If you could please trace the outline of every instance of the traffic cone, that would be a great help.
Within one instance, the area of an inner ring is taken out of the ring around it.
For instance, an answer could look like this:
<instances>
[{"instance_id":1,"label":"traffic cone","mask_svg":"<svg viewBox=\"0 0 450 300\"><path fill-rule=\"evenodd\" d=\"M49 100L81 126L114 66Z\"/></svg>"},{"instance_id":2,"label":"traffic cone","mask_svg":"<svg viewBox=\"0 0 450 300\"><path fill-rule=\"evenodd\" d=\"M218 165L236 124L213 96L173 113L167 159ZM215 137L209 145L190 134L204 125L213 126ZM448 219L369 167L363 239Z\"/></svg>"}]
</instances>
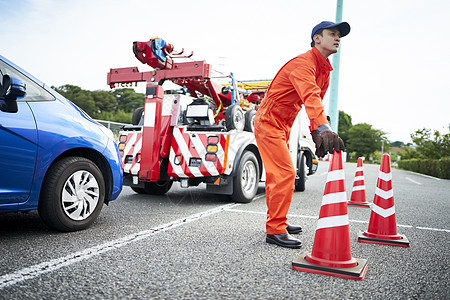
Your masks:
<instances>
[{"instance_id":1,"label":"traffic cone","mask_svg":"<svg viewBox=\"0 0 450 300\"><path fill-rule=\"evenodd\" d=\"M347 199L345 189L344 173L342 159L342 152L334 152L330 165L318 221L312 252L300 255L297 259L292 262L292 269L295 270L350 279L356 280L360 280L364 279L368 267L366 259L356 259L352 257L349 230L349 224L347 206Z\"/></svg>"},{"instance_id":2,"label":"traffic cone","mask_svg":"<svg viewBox=\"0 0 450 300\"><path fill-rule=\"evenodd\" d=\"M363 163L362 156L358 158L356 173L355 171L355 176L351 197L347 204L351 206L368 207L370 207L370 203L366 201L366 196L364 176L363 167Z\"/></svg>"},{"instance_id":3,"label":"traffic cone","mask_svg":"<svg viewBox=\"0 0 450 300\"><path fill-rule=\"evenodd\" d=\"M397 233L397 229L392 184L392 179L390 161L390 157L388 154L384 154L382 158L377 185L370 218L368 230L364 232L359 232L357 238L359 242L379 244L404 247L410 247L410 243L406 237Z\"/></svg>"}]
</instances>

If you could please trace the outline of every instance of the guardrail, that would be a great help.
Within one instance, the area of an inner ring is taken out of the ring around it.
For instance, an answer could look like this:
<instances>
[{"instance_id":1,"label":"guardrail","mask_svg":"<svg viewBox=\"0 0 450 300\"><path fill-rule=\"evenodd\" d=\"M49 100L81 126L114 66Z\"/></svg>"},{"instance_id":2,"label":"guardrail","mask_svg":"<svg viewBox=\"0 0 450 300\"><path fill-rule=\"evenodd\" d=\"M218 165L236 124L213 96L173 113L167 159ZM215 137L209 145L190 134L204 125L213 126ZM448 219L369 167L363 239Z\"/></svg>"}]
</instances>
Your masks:
<instances>
[{"instance_id":1,"label":"guardrail","mask_svg":"<svg viewBox=\"0 0 450 300\"><path fill-rule=\"evenodd\" d=\"M110 121L99 120L95 120L109 129L114 133L114 136L117 143L118 141L119 135L119 131L121 130L124 125L130 125L130 124L114 122Z\"/></svg>"}]
</instances>

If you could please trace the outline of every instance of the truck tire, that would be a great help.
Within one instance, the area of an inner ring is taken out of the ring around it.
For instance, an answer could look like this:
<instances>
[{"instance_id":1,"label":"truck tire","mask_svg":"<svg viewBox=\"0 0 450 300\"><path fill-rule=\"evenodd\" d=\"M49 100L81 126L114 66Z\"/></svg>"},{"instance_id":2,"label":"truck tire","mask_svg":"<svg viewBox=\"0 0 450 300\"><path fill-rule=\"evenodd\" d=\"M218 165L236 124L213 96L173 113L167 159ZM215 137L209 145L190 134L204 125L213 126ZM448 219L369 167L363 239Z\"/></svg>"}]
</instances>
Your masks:
<instances>
[{"instance_id":1,"label":"truck tire","mask_svg":"<svg viewBox=\"0 0 450 300\"><path fill-rule=\"evenodd\" d=\"M143 188L135 187L131 187L131 189L135 192L139 194L146 194L145 189Z\"/></svg>"},{"instance_id":2,"label":"truck tire","mask_svg":"<svg viewBox=\"0 0 450 300\"><path fill-rule=\"evenodd\" d=\"M98 216L102 208L105 196L105 182L102 174L98 167L91 161L82 157L65 157L56 162L50 167L44 180L38 206L38 212L43 221L50 227L57 230L66 232L80 230L84 229L90 226Z\"/></svg>"},{"instance_id":3,"label":"truck tire","mask_svg":"<svg viewBox=\"0 0 450 300\"><path fill-rule=\"evenodd\" d=\"M244 129L245 131L254 132L254 118L255 120L256 111L254 110L247 110L245 114L245 124Z\"/></svg>"},{"instance_id":4,"label":"truck tire","mask_svg":"<svg viewBox=\"0 0 450 300\"><path fill-rule=\"evenodd\" d=\"M299 177L295 179L295 190L298 191L304 191L305 189L306 182L307 176L306 169L307 171L306 164L306 159L305 155L301 152L298 153L297 164L297 177Z\"/></svg>"},{"instance_id":5,"label":"truck tire","mask_svg":"<svg viewBox=\"0 0 450 300\"><path fill-rule=\"evenodd\" d=\"M133 112L132 119L132 125L142 125L141 122L142 116L144 111L144 107L139 107Z\"/></svg>"},{"instance_id":6,"label":"truck tire","mask_svg":"<svg viewBox=\"0 0 450 300\"><path fill-rule=\"evenodd\" d=\"M231 197L233 201L240 203L248 203L252 201L256 194L258 189L259 179L259 165L256 157L254 153L250 151L245 151L242 156L240 160L236 175L233 182L233 193Z\"/></svg>"},{"instance_id":7,"label":"truck tire","mask_svg":"<svg viewBox=\"0 0 450 300\"><path fill-rule=\"evenodd\" d=\"M245 124L245 119L244 114L241 108L238 104L234 104L236 105L229 106L226 111L225 113L225 117L226 127L228 131L235 129L239 131L243 131Z\"/></svg>"},{"instance_id":8,"label":"truck tire","mask_svg":"<svg viewBox=\"0 0 450 300\"><path fill-rule=\"evenodd\" d=\"M144 188L138 188L132 187L132 190L140 194L159 195L163 195L169 191L173 183L173 181L172 180L168 180L166 181L150 182L146 182Z\"/></svg>"}]
</instances>

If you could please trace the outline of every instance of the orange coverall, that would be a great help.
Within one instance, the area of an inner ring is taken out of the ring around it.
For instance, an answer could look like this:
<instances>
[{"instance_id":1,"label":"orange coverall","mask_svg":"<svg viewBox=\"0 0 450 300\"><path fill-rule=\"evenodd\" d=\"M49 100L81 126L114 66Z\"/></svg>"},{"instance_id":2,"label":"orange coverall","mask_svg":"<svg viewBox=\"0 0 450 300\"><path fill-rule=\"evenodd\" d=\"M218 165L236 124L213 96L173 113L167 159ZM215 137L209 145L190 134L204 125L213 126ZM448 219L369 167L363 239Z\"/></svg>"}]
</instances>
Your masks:
<instances>
[{"instance_id":1,"label":"orange coverall","mask_svg":"<svg viewBox=\"0 0 450 300\"><path fill-rule=\"evenodd\" d=\"M288 147L290 132L293 123L303 104L310 121L310 131L316 130L319 125L328 124L322 102L329 84L330 72L332 68L328 59L325 59L315 47L310 50L292 59L281 68L273 80L256 114L254 127L256 140L266 173L266 200L268 209L267 213L266 234L281 234L287 232L287 213L289 209L294 189L295 179L295 171Z\"/></svg>"}]
</instances>

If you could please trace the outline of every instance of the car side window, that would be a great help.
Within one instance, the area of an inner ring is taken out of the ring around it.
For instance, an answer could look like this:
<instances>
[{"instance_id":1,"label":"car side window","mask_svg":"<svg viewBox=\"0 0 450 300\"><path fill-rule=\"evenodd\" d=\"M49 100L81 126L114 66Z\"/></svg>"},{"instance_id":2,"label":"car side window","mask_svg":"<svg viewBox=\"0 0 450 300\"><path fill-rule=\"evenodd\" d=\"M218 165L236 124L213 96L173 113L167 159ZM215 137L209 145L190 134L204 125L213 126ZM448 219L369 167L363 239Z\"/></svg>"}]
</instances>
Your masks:
<instances>
[{"instance_id":1,"label":"car side window","mask_svg":"<svg viewBox=\"0 0 450 300\"><path fill-rule=\"evenodd\" d=\"M4 61L0 60L0 76L1 74L0 80L2 80L4 74L10 75L15 77L23 81L26 85L26 96L19 101L50 101L55 100L55 97L47 91L41 86L11 66L5 63Z\"/></svg>"}]
</instances>

